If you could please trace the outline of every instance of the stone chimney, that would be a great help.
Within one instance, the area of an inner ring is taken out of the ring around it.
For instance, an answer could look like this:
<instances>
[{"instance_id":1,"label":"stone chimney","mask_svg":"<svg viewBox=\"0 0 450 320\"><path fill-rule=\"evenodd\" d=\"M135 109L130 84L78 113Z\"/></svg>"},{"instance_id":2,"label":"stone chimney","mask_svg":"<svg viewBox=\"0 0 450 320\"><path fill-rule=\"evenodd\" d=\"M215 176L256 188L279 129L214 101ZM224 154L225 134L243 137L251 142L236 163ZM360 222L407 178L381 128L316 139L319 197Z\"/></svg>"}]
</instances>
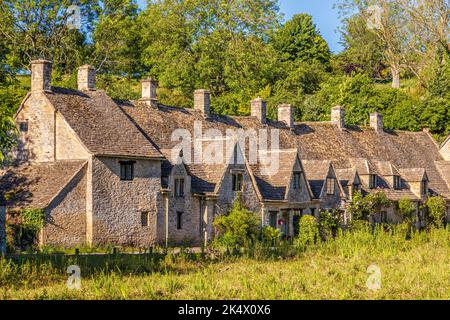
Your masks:
<instances>
[{"instance_id":1,"label":"stone chimney","mask_svg":"<svg viewBox=\"0 0 450 320\"><path fill-rule=\"evenodd\" d=\"M278 106L278 121L280 121L285 122L288 127L290 128L294 128L294 108L289 104L283 104Z\"/></svg>"},{"instance_id":2,"label":"stone chimney","mask_svg":"<svg viewBox=\"0 0 450 320\"><path fill-rule=\"evenodd\" d=\"M96 90L96 71L94 67L89 65L84 65L78 68L78 75L77 80L78 86L78 90L83 91L92 91Z\"/></svg>"},{"instance_id":3,"label":"stone chimney","mask_svg":"<svg viewBox=\"0 0 450 320\"><path fill-rule=\"evenodd\" d=\"M204 117L208 117L210 113L210 91L203 89L199 89L194 92L194 109L197 110L201 111Z\"/></svg>"},{"instance_id":4,"label":"stone chimney","mask_svg":"<svg viewBox=\"0 0 450 320\"><path fill-rule=\"evenodd\" d=\"M52 62L45 60L41 59L37 60L31 61L31 91L35 92L44 91L51 91L52 71Z\"/></svg>"},{"instance_id":5,"label":"stone chimney","mask_svg":"<svg viewBox=\"0 0 450 320\"><path fill-rule=\"evenodd\" d=\"M339 105L337 105L331 109L331 121L338 126L339 129L345 128L345 122L344 118L345 114L345 111L343 107Z\"/></svg>"},{"instance_id":6,"label":"stone chimney","mask_svg":"<svg viewBox=\"0 0 450 320\"><path fill-rule=\"evenodd\" d=\"M157 106L157 101L158 103L156 89L157 91L157 85L156 81L150 78L141 81L142 90L142 94L141 101L150 106Z\"/></svg>"},{"instance_id":7,"label":"stone chimney","mask_svg":"<svg viewBox=\"0 0 450 320\"><path fill-rule=\"evenodd\" d=\"M378 113L379 112L375 112L370 114L370 127L371 127L378 133L384 132L383 131L383 118L382 114Z\"/></svg>"},{"instance_id":8,"label":"stone chimney","mask_svg":"<svg viewBox=\"0 0 450 320\"><path fill-rule=\"evenodd\" d=\"M254 117L258 118L261 123L262 124L266 124L266 102L262 99L259 97L251 101L251 116Z\"/></svg>"}]
</instances>

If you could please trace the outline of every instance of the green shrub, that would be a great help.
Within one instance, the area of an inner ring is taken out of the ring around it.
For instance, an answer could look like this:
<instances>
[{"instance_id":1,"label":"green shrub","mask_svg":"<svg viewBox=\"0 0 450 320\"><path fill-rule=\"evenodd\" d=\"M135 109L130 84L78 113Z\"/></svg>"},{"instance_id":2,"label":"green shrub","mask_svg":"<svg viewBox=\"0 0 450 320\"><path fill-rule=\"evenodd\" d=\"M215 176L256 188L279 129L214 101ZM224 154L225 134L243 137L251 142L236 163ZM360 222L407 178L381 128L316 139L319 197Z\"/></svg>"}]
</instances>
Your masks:
<instances>
[{"instance_id":1,"label":"green shrub","mask_svg":"<svg viewBox=\"0 0 450 320\"><path fill-rule=\"evenodd\" d=\"M219 216L215 218L214 225L218 230L219 235L214 241L213 245L235 250L241 247L248 247L256 240L260 230L260 224L258 215L244 208L241 204L240 197L238 196L228 214Z\"/></svg>"},{"instance_id":2,"label":"green shrub","mask_svg":"<svg viewBox=\"0 0 450 320\"><path fill-rule=\"evenodd\" d=\"M443 226L444 221L446 213L446 208L445 201L442 197L438 196L434 196L436 197L429 197L426 202L426 203L428 222L430 225L438 228Z\"/></svg>"},{"instance_id":3,"label":"green shrub","mask_svg":"<svg viewBox=\"0 0 450 320\"><path fill-rule=\"evenodd\" d=\"M415 212L415 208L414 204L410 199L406 198L402 199L400 199L398 203L398 212L400 215L403 221L407 222L411 222L413 218L413 213Z\"/></svg>"},{"instance_id":4,"label":"green shrub","mask_svg":"<svg viewBox=\"0 0 450 320\"><path fill-rule=\"evenodd\" d=\"M319 231L315 216L305 215L300 219L299 226L299 231L298 235L294 240L294 245L297 249L301 251L305 251L309 246L313 246L319 239Z\"/></svg>"},{"instance_id":5,"label":"green shrub","mask_svg":"<svg viewBox=\"0 0 450 320\"><path fill-rule=\"evenodd\" d=\"M339 213L336 209L331 212L327 210L326 211L322 211L319 216L318 228L321 239L325 241L326 240L331 238L335 236L337 231L339 227Z\"/></svg>"},{"instance_id":6,"label":"green shrub","mask_svg":"<svg viewBox=\"0 0 450 320\"><path fill-rule=\"evenodd\" d=\"M266 242L271 243L269 244L274 245L279 238L280 240L281 235L281 231L278 229L270 226L266 226L263 230L262 235L263 241Z\"/></svg>"}]
</instances>

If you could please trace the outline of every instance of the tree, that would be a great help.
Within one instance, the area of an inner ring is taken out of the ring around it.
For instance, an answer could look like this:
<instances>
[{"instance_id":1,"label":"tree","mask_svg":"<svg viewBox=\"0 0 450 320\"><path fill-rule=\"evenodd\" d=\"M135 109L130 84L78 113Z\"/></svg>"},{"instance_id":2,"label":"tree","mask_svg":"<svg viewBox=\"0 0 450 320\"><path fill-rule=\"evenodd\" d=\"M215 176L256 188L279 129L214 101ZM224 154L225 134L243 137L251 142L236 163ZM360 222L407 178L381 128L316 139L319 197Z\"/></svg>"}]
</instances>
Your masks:
<instances>
[{"instance_id":1,"label":"tree","mask_svg":"<svg viewBox=\"0 0 450 320\"><path fill-rule=\"evenodd\" d=\"M0 32L8 49L8 65L23 70L28 69L30 60L44 58L54 61L54 70L65 72L73 70L81 59L80 46L84 44L85 39L81 31L71 27L69 22L74 13L68 8L74 4L80 9L81 17L85 18L83 24L88 31L90 24L86 21L90 21L96 16L98 2L93 0L34 1L28 0L22 1L0 1Z\"/></svg>"},{"instance_id":2,"label":"tree","mask_svg":"<svg viewBox=\"0 0 450 320\"><path fill-rule=\"evenodd\" d=\"M213 101L221 112L223 108L220 97L229 96L234 104L231 109L238 113L247 111L249 101L262 88L268 84L273 76L273 64L277 62L276 56L267 43L269 34L279 24L278 1L270 0L232 1L226 2L215 0L202 0L186 1L166 0L150 2L146 10L139 15L139 22L142 33L142 61L149 75L158 79L160 86L171 91L173 96L183 96L189 99L175 99L179 101L186 101L186 107L191 105L190 96L194 90L201 87L210 89L213 97L218 97L219 101Z\"/></svg>"},{"instance_id":3,"label":"tree","mask_svg":"<svg viewBox=\"0 0 450 320\"><path fill-rule=\"evenodd\" d=\"M98 70L104 73L112 73L118 75L132 76L142 72L141 57L141 31L137 22L138 12L138 7L135 0L110 0L108 1L103 1L103 7L93 32L94 50L91 62L96 65Z\"/></svg>"},{"instance_id":4,"label":"tree","mask_svg":"<svg viewBox=\"0 0 450 320\"><path fill-rule=\"evenodd\" d=\"M414 204L411 200L407 198L403 198L398 201L398 211L403 221L410 222L412 221L414 212L415 212L415 208Z\"/></svg>"},{"instance_id":5,"label":"tree","mask_svg":"<svg viewBox=\"0 0 450 320\"><path fill-rule=\"evenodd\" d=\"M328 68L331 56L331 53L327 43L322 37L314 24L310 15L306 14L298 14L293 16L291 20L287 21L283 26L276 31L272 39L273 45L280 55L282 61L301 61L310 63L316 60Z\"/></svg>"}]
</instances>

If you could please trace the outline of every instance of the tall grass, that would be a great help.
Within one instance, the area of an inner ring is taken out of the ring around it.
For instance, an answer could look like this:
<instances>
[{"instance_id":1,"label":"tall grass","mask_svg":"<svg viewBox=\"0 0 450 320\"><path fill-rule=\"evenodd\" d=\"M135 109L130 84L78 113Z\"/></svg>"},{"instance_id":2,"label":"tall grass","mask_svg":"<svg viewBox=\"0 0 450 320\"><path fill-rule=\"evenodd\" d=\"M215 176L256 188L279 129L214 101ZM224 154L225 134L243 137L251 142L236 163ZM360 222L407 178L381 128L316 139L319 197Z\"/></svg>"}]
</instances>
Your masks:
<instances>
[{"instance_id":1,"label":"tall grass","mask_svg":"<svg viewBox=\"0 0 450 320\"><path fill-rule=\"evenodd\" d=\"M266 247L260 244L235 256L221 256L196 254L183 252L179 254L170 253L98 255L66 255L46 254L20 255L0 260L0 299L240 299L448 299L450 295L450 229L434 229L427 232L413 232L408 238L405 228L398 226L387 231L379 227L373 231L366 229L338 233L335 238L309 246L306 250L296 251L292 245L283 243L275 247ZM370 291L366 286L367 268L374 263L380 268L382 285L379 291ZM67 288L67 265L80 265L82 278L81 290L71 290Z\"/></svg>"}]
</instances>

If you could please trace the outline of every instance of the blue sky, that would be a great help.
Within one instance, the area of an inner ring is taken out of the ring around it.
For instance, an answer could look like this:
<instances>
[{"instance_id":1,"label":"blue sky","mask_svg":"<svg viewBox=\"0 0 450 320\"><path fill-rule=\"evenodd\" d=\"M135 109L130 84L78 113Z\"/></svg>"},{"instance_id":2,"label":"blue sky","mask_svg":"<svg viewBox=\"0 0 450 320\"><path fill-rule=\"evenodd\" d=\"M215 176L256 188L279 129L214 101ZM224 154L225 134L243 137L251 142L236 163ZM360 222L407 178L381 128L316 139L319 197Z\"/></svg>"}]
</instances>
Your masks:
<instances>
[{"instance_id":1,"label":"blue sky","mask_svg":"<svg viewBox=\"0 0 450 320\"><path fill-rule=\"evenodd\" d=\"M281 12L285 14L285 19L290 19L295 13L308 13L312 15L314 22L329 45L331 50L336 53L342 50L342 46L339 44L340 36L337 29L340 24L337 10L332 8L336 0L280 0L280 6ZM146 0L137 0L142 9L145 6Z\"/></svg>"}]
</instances>

